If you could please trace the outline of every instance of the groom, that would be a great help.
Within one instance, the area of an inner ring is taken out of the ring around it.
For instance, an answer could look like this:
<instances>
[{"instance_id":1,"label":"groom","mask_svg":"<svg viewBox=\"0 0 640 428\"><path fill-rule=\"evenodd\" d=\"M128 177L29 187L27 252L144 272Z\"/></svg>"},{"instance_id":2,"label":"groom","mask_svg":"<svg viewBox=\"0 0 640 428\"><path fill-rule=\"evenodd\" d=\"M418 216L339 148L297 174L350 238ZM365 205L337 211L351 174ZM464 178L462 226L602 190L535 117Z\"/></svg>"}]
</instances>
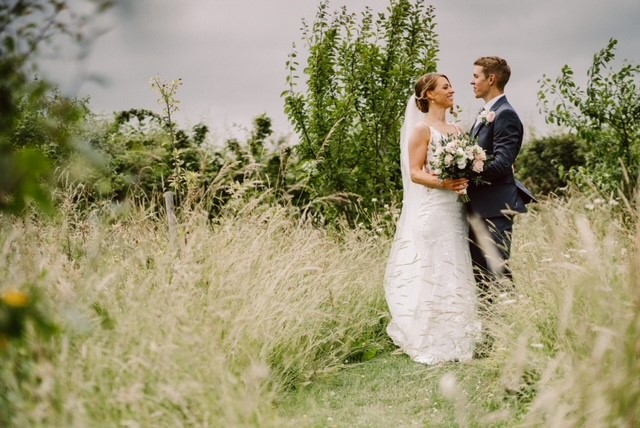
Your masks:
<instances>
[{"instance_id":1,"label":"groom","mask_svg":"<svg viewBox=\"0 0 640 428\"><path fill-rule=\"evenodd\" d=\"M491 56L478 58L474 63L473 78L471 82L476 97L484 100L485 104L470 132L472 136L477 138L479 144L492 159L480 176L482 184L469 183L468 193L469 197L470 247L476 281L480 287L483 294L491 294L487 284L505 277L511 280L511 271L508 264L510 253L514 214L527 212L525 204L534 199L525 187L515 179L513 166L523 141L523 126L517 114L504 95L504 89L510 77L510 67L504 59Z\"/></svg>"}]
</instances>

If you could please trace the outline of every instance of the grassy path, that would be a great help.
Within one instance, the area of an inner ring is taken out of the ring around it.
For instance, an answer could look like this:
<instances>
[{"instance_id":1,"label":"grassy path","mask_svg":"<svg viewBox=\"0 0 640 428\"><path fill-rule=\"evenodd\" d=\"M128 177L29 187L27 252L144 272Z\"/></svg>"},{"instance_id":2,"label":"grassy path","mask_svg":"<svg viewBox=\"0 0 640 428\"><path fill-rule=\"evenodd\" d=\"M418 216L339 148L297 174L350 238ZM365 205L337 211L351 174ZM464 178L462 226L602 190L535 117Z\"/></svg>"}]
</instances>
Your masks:
<instances>
[{"instance_id":1,"label":"grassy path","mask_svg":"<svg viewBox=\"0 0 640 428\"><path fill-rule=\"evenodd\" d=\"M407 356L387 353L367 362L345 366L342 370L326 375L317 381L289 394L281 403L281 414L290 426L307 427L423 427L486 426L509 427L517 423L515 418L522 406L519 400L505 393L500 381L500 369L495 357L483 360L475 360L469 363L453 363L430 367L414 363ZM448 382L449 399L445 395L440 384ZM452 375L457 382L451 383Z\"/></svg>"}]
</instances>

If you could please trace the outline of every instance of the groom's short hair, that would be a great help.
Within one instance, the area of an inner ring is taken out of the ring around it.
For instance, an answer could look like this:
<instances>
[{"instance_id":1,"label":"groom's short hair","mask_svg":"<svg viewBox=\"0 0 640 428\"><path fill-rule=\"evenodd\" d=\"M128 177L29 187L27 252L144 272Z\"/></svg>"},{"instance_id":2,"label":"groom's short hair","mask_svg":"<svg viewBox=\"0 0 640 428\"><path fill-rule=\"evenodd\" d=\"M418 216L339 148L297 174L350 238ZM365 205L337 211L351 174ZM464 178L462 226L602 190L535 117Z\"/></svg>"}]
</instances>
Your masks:
<instances>
[{"instance_id":1,"label":"groom's short hair","mask_svg":"<svg viewBox=\"0 0 640 428\"><path fill-rule=\"evenodd\" d=\"M486 77L493 73L496 77L496 86L502 91L510 79L511 72L510 68L505 59L495 56L479 57L474 63L475 66L479 66L483 68L483 71Z\"/></svg>"}]
</instances>

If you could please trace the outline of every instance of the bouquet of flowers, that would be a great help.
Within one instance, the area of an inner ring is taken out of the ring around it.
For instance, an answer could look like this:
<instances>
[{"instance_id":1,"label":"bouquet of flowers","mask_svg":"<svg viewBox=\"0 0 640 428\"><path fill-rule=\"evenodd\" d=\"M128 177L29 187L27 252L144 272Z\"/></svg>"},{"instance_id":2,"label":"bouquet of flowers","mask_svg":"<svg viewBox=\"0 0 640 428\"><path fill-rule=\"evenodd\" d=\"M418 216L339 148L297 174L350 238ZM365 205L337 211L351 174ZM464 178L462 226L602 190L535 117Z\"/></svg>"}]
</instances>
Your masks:
<instances>
[{"instance_id":1,"label":"bouquet of flowers","mask_svg":"<svg viewBox=\"0 0 640 428\"><path fill-rule=\"evenodd\" d=\"M435 149L429 163L432 172L437 175L442 179L446 179L467 178L472 179L476 182L483 182L477 174L481 173L484 169L487 158L485 151L479 146L474 138L467 134L461 134L454 136L447 136L441 139L440 143ZM469 198L465 191L459 198L462 202L469 202Z\"/></svg>"}]
</instances>

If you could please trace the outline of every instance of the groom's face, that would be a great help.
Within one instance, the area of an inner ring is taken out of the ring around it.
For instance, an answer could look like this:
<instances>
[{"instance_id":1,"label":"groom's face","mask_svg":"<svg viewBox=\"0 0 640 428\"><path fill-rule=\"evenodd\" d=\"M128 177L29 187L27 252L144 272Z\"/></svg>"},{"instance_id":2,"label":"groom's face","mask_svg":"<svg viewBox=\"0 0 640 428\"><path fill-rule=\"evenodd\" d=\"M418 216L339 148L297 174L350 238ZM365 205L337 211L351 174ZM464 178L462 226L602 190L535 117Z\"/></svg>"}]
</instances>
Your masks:
<instances>
[{"instance_id":1,"label":"groom's face","mask_svg":"<svg viewBox=\"0 0 640 428\"><path fill-rule=\"evenodd\" d=\"M473 78L471 82L474 92L476 98L480 98L484 99L490 90L490 83L488 78L484 72L484 68L480 66L474 66L473 74Z\"/></svg>"}]
</instances>

